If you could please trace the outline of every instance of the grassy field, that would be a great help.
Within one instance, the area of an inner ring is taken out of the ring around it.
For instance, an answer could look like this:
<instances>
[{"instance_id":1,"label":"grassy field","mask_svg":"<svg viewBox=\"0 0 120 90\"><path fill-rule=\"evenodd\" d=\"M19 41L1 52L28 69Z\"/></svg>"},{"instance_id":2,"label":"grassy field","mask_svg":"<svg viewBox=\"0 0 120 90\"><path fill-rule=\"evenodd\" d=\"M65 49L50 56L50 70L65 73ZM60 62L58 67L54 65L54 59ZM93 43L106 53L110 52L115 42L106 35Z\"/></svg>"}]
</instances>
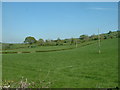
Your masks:
<instances>
[{"instance_id":1,"label":"grassy field","mask_svg":"<svg viewBox=\"0 0 120 90\"><path fill-rule=\"evenodd\" d=\"M74 45L65 45L61 46L63 45L59 46L37 46L34 48L28 48L29 45L19 44L15 44L14 46L13 44L13 49L2 50L4 51L2 52L23 52L28 51L26 52L38 51L42 51L55 50L65 49L70 48L76 48L76 46ZM90 41L88 42L83 43L76 45L79 47L89 44L95 43L97 41ZM23 48L18 48L20 47L25 47ZM16 50L16 48L17 48L17 49Z\"/></svg>"},{"instance_id":2,"label":"grassy field","mask_svg":"<svg viewBox=\"0 0 120 90\"><path fill-rule=\"evenodd\" d=\"M2 60L3 80L11 80L15 82L20 80L22 76L28 79L28 81L34 81L36 82L44 80L46 82L52 82L51 86L49 87L56 88L68 88L66 87L75 88L99 88L103 88L114 87L118 86L118 45L117 39L109 39L101 42L101 54L98 54L98 44L96 43L89 45L68 50L61 51L49 52L41 53L43 52L38 53L18 54L3 54ZM51 49L55 48L51 46L50 49Z\"/></svg>"}]
</instances>

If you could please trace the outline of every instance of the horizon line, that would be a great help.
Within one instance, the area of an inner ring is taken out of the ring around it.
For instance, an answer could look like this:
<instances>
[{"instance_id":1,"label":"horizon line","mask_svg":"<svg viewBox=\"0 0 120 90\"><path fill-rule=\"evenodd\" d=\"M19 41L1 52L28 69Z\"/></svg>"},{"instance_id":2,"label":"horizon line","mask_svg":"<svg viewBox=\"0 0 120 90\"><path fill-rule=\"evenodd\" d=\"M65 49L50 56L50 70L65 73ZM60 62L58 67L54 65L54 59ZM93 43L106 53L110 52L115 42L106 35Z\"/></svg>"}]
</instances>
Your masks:
<instances>
[{"instance_id":1,"label":"horizon line","mask_svg":"<svg viewBox=\"0 0 120 90\"><path fill-rule=\"evenodd\" d=\"M44 41L47 40L57 40L59 38L62 40L74 38L74 39L78 39L80 37L76 37L66 38L61 38L59 37L55 39L45 39L41 38L37 39L33 36L29 36L31 35L27 36L24 38L25 39L27 37L34 37L38 42L39 39L43 39ZM10 44L14 43L15 44L24 43L24 40L21 42L4 42L0 41L0 43L12 43ZM110 31L112 32L116 32L120 30L110 30L108 32L100 33L98 34L106 34ZM82 34L79 36L83 35L87 35L89 37L93 35L99 35L97 34L92 34L90 35L86 34Z\"/></svg>"}]
</instances>

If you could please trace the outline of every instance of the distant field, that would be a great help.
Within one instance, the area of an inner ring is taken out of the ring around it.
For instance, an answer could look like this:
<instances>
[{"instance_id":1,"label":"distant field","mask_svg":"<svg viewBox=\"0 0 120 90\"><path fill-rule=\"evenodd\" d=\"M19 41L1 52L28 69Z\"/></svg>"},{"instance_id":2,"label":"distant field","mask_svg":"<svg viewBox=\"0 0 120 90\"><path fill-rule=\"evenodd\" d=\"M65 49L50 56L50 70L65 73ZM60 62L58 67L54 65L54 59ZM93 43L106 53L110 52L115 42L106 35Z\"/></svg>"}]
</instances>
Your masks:
<instances>
[{"instance_id":1,"label":"distant field","mask_svg":"<svg viewBox=\"0 0 120 90\"><path fill-rule=\"evenodd\" d=\"M54 50L58 50L70 48L76 48L76 45L70 45L56 46L37 46L33 48L27 48L29 47L26 47L30 45L16 44L13 46L13 49L3 50L3 52L26 52L24 51L28 52L39 51L43 51ZM77 44L77 47L80 47L85 45L90 44L97 42L98 41L88 41L90 42L80 43L82 44ZM25 47L23 48L18 48L20 47ZM16 50L16 48L17 48L17 49Z\"/></svg>"},{"instance_id":2,"label":"distant field","mask_svg":"<svg viewBox=\"0 0 120 90\"><path fill-rule=\"evenodd\" d=\"M38 53L18 54L3 54L2 64L3 76L3 80L11 80L15 82L20 80L22 76L23 76L29 80L27 81L34 81L38 82L40 80L44 80L47 82L53 82L50 87L55 88L68 88L66 87L75 88L99 88L103 88L114 87L118 86L118 43L117 39L109 39L101 42L101 54L98 54L98 43L96 43L82 47L78 46L78 48L76 48L68 50L61 51L49 52L41 53L43 52ZM24 51L38 50L38 48L33 48L31 49L22 49L10 50L13 51ZM41 48L41 49L45 50L52 49L57 49L62 47L63 46L58 47L52 46L48 47ZM65 49L68 46L64 46Z\"/></svg>"},{"instance_id":3,"label":"distant field","mask_svg":"<svg viewBox=\"0 0 120 90\"><path fill-rule=\"evenodd\" d=\"M4 52L8 52L19 51L33 51L42 50L40 51L45 50L53 50L67 48L71 48L76 46L70 45L68 46L38 46L34 48L26 48L14 49L8 50L4 50Z\"/></svg>"}]
</instances>

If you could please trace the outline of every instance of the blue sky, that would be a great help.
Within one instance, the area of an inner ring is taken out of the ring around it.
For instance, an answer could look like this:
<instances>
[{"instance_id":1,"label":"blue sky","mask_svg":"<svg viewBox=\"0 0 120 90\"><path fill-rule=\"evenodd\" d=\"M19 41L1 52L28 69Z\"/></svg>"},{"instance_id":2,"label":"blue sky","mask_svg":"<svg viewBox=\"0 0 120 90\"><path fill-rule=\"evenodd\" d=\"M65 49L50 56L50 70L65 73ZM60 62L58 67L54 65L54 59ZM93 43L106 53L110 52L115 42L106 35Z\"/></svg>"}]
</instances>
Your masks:
<instances>
[{"instance_id":1,"label":"blue sky","mask_svg":"<svg viewBox=\"0 0 120 90\"><path fill-rule=\"evenodd\" d=\"M58 37L62 39L67 38L71 38L73 37L78 38L80 35L85 34L89 35L96 34L97 34L98 30L97 32L98 27L100 29L100 33L105 33L111 30L111 31L118 30L118 9L117 2L35 2L37 3L31 2L3 2L2 7L2 28L3 42L20 43L24 41L25 37L30 36L32 36L36 38L37 39L41 38L46 39L57 39Z\"/></svg>"}]
</instances>

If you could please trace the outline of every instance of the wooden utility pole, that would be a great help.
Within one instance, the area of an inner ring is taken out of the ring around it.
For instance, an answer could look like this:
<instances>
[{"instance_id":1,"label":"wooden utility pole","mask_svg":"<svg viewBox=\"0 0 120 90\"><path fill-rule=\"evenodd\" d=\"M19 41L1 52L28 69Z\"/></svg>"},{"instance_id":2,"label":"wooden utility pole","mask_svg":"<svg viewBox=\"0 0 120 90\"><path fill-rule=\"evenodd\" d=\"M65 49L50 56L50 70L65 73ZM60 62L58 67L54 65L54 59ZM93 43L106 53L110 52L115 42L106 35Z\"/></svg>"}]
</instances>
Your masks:
<instances>
[{"instance_id":1,"label":"wooden utility pole","mask_svg":"<svg viewBox=\"0 0 120 90\"><path fill-rule=\"evenodd\" d=\"M100 46L101 46L100 43L100 39L99 28L98 31L98 53L100 54L101 53Z\"/></svg>"},{"instance_id":2,"label":"wooden utility pole","mask_svg":"<svg viewBox=\"0 0 120 90\"><path fill-rule=\"evenodd\" d=\"M76 49L77 47L77 39L76 41Z\"/></svg>"}]
</instances>

